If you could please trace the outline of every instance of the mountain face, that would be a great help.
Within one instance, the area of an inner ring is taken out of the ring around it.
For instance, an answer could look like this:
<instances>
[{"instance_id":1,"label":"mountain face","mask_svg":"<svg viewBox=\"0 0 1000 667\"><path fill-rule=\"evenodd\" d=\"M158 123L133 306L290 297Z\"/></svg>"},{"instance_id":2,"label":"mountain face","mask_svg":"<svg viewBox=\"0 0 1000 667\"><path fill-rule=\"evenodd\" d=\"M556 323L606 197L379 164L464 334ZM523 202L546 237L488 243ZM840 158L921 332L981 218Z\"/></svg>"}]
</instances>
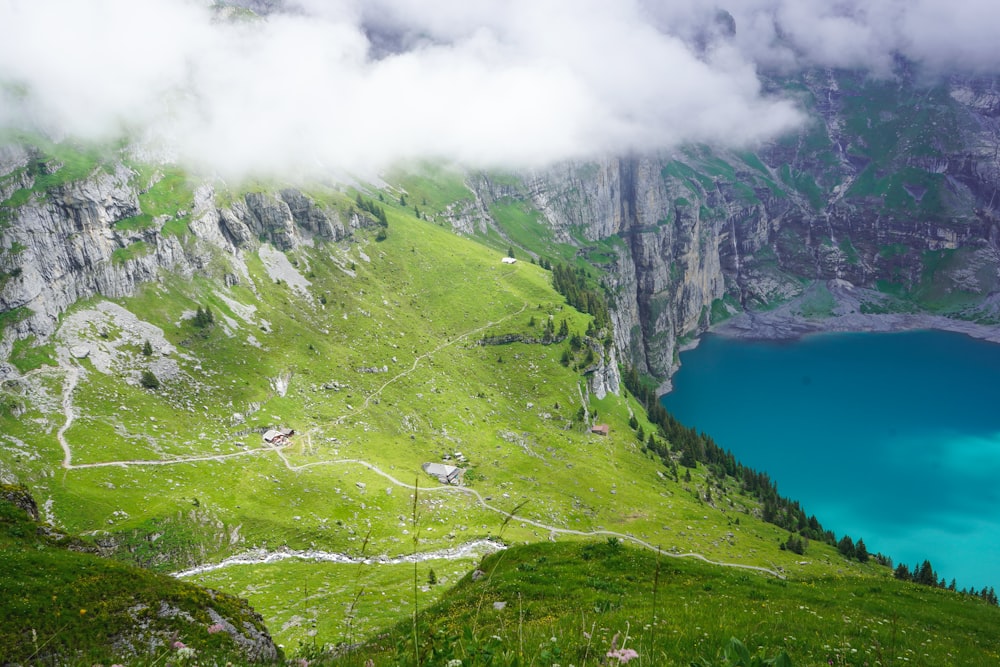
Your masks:
<instances>
[{"instance_id":1,"label":"mountain face","mask_svg":"<svg viewBox=\"0 0 1000 667\"><path fill-rule=\"evenodd\" d=\"M73 303L99 295L114 298L132 295L141 284L158 280L164 271L191 278L197 272L206 273L215 259L223 256L228 284L238 284L247 273L241 251L269 241L278 250L290 250L315 239L339 241L356 228L375 224L371 219L357 214L344 221L338 211L319 204L291 187L272 193L250 192L225 203L216 203L216 193L209 184L190 190L183 177L158 171L147 175L117 159L93 158L80 170L38 147L14 144L0 151L0 214L4 222L3 249L0 259L0 310L6 314L6 332L0 344L0 355L7 359L14 341L32 336L44 341L54 332L60 317ZM153 216L143 210L164 210L164 214Z\"/></svg>"},{"instance_id":2,"label":"mountain face","mask_svg":"<svg viewBox=\"0 0 1000 667\"><path fill-rule=\"evenodd\" d=\"M542 212L558 238L583 246L612 236L621 240L617 257L606 265L618 347L633 365L663 379L677 366L677 343L740 311L766 308L806 294L812 281L830 281L839 291L861 289L852 302L861 313L926 312L988 324L996 323L995 295L1000 267L997 185L1000 180L1000 97L995 79L954 78L931 86L920 83L902 67L893 80L872 80L857 72L822 70L793 79L769 79L769 87L795 95L813 119L800 133L752 152L720 151L697 145L669 154L616 157L586 164L567 164L521 177L519 186L499 185L485 175L470 182L485 205L513 198L526 201Z\"/></svg>"},{"instance_id":3,"label":"mountain face","mask_svg":"<svg viewBox=\"0 0 1000 667\"><path fill-rule=\"evenodd\" d=\"M449 218L456 230L473 234L493 224L491 206L513 200L538 210L557 241L577 246L584 255L591 244L612 241L616 252L597 262L604 271L619 358L658 378L667 379L678 364L677 347L727 317L815 295L814 281L835 281L833 297L824 285L817 289L836 307L801 308L813 314L925 312L986 324L998 322L1000 262L997 185L1000 181L1000 92L994 79L956 77L930 84L919 79L902 63L893 79L875 80L855 71L814 70L793 78L766 78L767 88L797 98L812 120L798 133L752 151L721 150L699 145L668 153L621 156L505 176L474 174L466 180L475 201L457 203ZM313 238L341 240L356 226L374 222L363 216L348 219L294 189L246 193L228 201L206 184L188 191L176 207L167 206L179 185L167 174L134 168L122 160L93 157L81 164L58 151L13 144L0 151L0 201L5 201L0 309L7 313L0 353L8 356L14 340L31 336L46 339L70 304L94 295L125 296L166 270L188 276L204 271L220 253L232 267L225 280L240 281L241 252L262 239L285 251ZM845 290L852 293L847 306L836 309Z\"/></svg>"},{"instance_id":4,"label":"mountain face","mask_svg":"<svg viewBox=\"0 0 1000 667\"><path fill-rule=\"evenodd\" d=\"M677 475L682 449L662 444L646 416L621 397L617 360L662 379L676 367L678 348L720 321L791 304L800 318L928 312L970 323L997 323L998 267L996 203L999 96L990 80L956 79L930 86L901 71L892 81L875 81L853 72L816 71L794 79L769 79L768 86L798 96L815 120L798 134L750 152L692 146L667 154L637 154L514 174L470 174L452 190L388 181L375 188L257 187L236 191L192 179L168 165L151 167L129 154L29 138L0 146L0 356L15 363L0 365L6 430L0 480L30 484L45 518L72 528L105 552L161 569L194 567L254 547L262 560L281 548L334 558L455 547L490 535L498 517L518 542L566 535L626 538L755 568L815 577L853 567L819 541L807 561L785 548L786 529L758 520L767 513L740 484L696 463ZM342 619L298 592L297 563L273 571L219 572L226 585L255 598L278 637L305 639L309 620L327 622L324 637L343 639ZM601 282L610 307L611 337L550 287L556 271L500 261L509 244L516 253L574 264L584 291ZM460 457L475 461L473 494L422 495L427 537L413 538L421 464ZM340 584L358 578L353 561L322 576L318 590L339 589L350 638L357 595ZM300 434L290 447L261 444L262 433L287 426ZM361 605L404 616L406 597ZM492 252L437 227L447 224L496 246ZM500 218L503 210L521 215L519 231ZM385 211L370 196L390 207L392 226L385 237ZM589 430L598 420L611 427L601 436Z\"/></svg>"}]
</instances>

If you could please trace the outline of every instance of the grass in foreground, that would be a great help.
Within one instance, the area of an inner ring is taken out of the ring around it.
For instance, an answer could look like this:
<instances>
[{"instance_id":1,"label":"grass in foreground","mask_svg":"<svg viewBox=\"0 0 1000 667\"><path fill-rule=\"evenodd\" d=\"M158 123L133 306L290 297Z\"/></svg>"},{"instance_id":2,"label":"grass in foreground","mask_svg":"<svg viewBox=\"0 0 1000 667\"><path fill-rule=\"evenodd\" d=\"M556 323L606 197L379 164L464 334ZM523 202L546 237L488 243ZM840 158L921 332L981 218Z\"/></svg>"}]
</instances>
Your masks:
<instances>
[{"instance_id":1,"label":"grass in foreground","mask_svg":"<svg viewBox=\"0 0 1000 667\"><path fill-rule=\"evenodd\" d=\"M1 486L0 491L0 550L3 556L0 581L0 664L92 664L106 662L137 664L175 663L198 659L203 664L223 664L231 660L243 664L254 659L277 660L261 618L242 600L81 551L92 548L79 540L54 533L29 518L25 510L8 499L28 495L19 487ZM245 647L260 638L266 638L260 645L261 653Z\"/></svg>"},{"instance_id":2,"label":"grass in foreground","mask_svg":"<svg viewBox=\"0 0 1000 667\"><path fill-rule=\"evenodd\" d=\"M870 575L843 577L834 574L789 581L687 559L673 559L611 540L520 546L489 556L480 564L478 576L467 575L440 602L420 615L417 651L412 645L412 618L332 664L442 665L460 659L462 665L617 665L753 664L750 653L762 660L786 653L794 665L995 665L1000 657L1000 611L972 597L895 581L887 569L875 569ZM735 635L749 648L744 662L729 642Z\"/></svg>"}]
</instances>

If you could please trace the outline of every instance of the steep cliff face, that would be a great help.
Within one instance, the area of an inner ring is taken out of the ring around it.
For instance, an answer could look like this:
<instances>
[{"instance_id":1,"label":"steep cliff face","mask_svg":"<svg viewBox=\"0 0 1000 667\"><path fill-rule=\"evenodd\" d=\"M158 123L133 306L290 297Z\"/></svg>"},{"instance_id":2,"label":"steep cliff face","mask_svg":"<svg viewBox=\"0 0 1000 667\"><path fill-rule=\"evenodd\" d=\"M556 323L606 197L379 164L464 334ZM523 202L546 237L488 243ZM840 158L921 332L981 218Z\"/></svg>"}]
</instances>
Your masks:
<instances>
[{"instance_id":1,"label":"steep cliff face","mask_svg":"<svg viewBox=\"0 0 1000 667\"><path fill-rule=\"evenodd\" d=\"M729 151L693 146L667 154L641 154L568 164L499 179L477 173L467 181L475 197L453 204L445 213L457 230L471 234L497 233L514 246L515 242L492 216L495 205L513 200L529 204L543 215L556 243L576 245L585 257L591 245L614 246L602 259L618 358L662 379L676 369L678 345L734 313L767 307L801 296L810 280L836 280L881 291L888 298L860 304L862 308L928 312L988 323L1000 322L1000 93L995 79L958 78L925 86L901 64L894 78L875 81L857 72L817 70L792 79L765 78L767 87L798 98L813 118L799 133L753 151ZM229 267L228 280L244 277L241 254L265 241L284 251L316 238L338 240L369 221L361 215L345 216L294 189L247 193L221 205L211 185L195 186L185 202L166 212L148 205L162 175L141 183L135 170L117 161L100 161L71 178L79 168L30 146L11 145L0 148L0 214L4 227L0 249L0 308L5 314L0 354L8 354L14 339L51 334L57 319L73 302L97 294L122 297L166 270L186 275L205 270L220 256Z\"/></svg>"},{"instance_id":2,"label":"steep cliff face","mask_svg":"<svg viewBox=\"0 0 1000 667\"><path fill-rule=\"evenodd\" d=\"M801 132L751 153L692 147L669 154L633 156L583 164L569 164L524 176L521 188L498 187L482 176L469 181L484 209L504 198L528 199L544 215L559 240L586 248L586 243L618 236L624 243L613 263L606 265L617 347L628 362L662 379L676 367L678 342L741 310L766 307L800 295L810 280L835 280L882 290L897 299L889 308L919 310L990 323L996 318L987 303L1000 286L1000 260L998 218L1000 174L1000 95L994 80L956 78L930 87L919 84L902 65L893 80L874 81L856 72L816 70L794 80L772 78L767 85L798 97L813 119Z\"/></svg>"},{"instance_id":3,"label":"steep cliff face","mask_svg":"<svg viewBox=\"0 0 1000 667\"><path fill-rule=\"evenodd\" d=\"M230 279L239 280L242 253L266 241L285 251L316 238L339 241L349 233L336 211L317 203L294 188L274 193L250 192L224 206L217 206L211 185L198 186L180 207L155 217L145 214L140 199L155 188L163 173L157 173L149 183L141 183L135 170L116 160L97 165L81 177L57 181L66 167L29 146L9 145L0 152L0 196L3 231L0 242L0 310L5 316L0 356L7 357L15 340L34 335L44 340L55 330L60 316L75 302L97 295L113 298L132 295L141 284L157 280L163 271L189 277L197 271L206 271L214 258L222 258ZM357 226L370 223L359 218L350 223Z\"/></svg>"}]
</instances>

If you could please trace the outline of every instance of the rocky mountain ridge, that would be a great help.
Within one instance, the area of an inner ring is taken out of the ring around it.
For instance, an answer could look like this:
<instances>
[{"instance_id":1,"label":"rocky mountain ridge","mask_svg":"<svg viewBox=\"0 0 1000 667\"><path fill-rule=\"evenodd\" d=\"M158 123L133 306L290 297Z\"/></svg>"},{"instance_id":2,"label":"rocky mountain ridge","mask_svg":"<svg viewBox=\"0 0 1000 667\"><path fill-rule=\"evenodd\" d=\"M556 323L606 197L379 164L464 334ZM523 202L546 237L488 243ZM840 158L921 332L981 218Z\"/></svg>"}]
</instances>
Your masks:
<instances>
[{"instance_id":1,"label":"rocky mountain ridge","mask_svg":"<svg viewBox=\"0 0 1000 667\"><path fill-rule=\"evenodd\" d=\"M470 180L484 215L495 202L519 200L539 210L560 240L580 245L617 236L625 247L606 267L617 347L628 362L664 380L676 369L678 345L738 312L768 308L803 295L811 281L832 281L869 289L861 312L924 312L990 325L996 322L995 296L1000 282L1000 233L997 190L1000 179L1000 105L996 80L957 78L927 86L903 67L893 80L873 80L858 72L818 70L793 79L769 78L768 85L799 97L814 119L802 132L750 153L695 146L671 153L615 157L589 163L573 163L519 176L516 187L483 174ZM832 304L814 316L834 315Z\"/></svg>"},{"instance_id":2,"label":"rocky mountain ridge","mask_svg":"<svg viewBox=\"0 0 1000 667\"><path fill-rule=\"evenodd\" d=\"M766 78L768 88L799 98L814 120L800 132L750 153L694 146L668 153L620 156L587 163L566 163L501 179L480 172L468 175L472 200L456 203L446 216L456 230L469 235L500 228L491 217L492 205L517 200L539 210L557 241L585 248L590 243L615 238L618 252L603 265L618 358L663 381L677 368L679 346L730 316L803 298L810 281L840 281L866 290L861 312L922 312L989 325L997 323L1000 282L1000 200L1000 93L994 79L958 77L927 86L902 65L893 80L876 80L854 71L814 70L794 78ZM191 206L143 221L140 198L150 196L165 176L158 170L142 183L137 169L118 159L96 164L86 177L59 182L60 162L30 146L14 144L0 152L0 194L5 202L0 307L7 315L0 353L8 357L14 339L50 336L59 317L71 304L94 295L124 296L165 271L191 276L221 257L229 268L225 280L239 282L246 273L241 252L264 241L284 251L315 239L342 240L354 229L376 221L317 202L296 188L246 192L226 202L209 182L192 188ZM837 314L830 305L803 308L816 317ZM169 223L184 225L191 235L169 233Z\"/></svg>"},{"instance_id":3,"label":"rocky mountain ridge","mask_svg":"<svg viewBox=\"0 0 1000 667\"><path fill-rule=\"evenodd\" d=\"M225 279L236 284L247 275L242 252L266 242L281 250L290 250L315 238L336 241L346 238L352 230L375 222L356 210L345 220L341 211L314 201L293 187L273 193L250 191L222 206L212 184L201 184L191 194L192 207L144 220L140 197L152 191L165 175L158 170L147 183L141 183L137 170L118 159L96 165L88 176L49 187L37 187L46 163L57 174L62 166L45 160L32 146L7 145L0 157L0 193L9 205L19 193L27 193L17 205L6 207L0 264L3 280L0 292L0 311L7 313L5 334L0 344L0 356L8 357L14 341L32 336L44 341L54 332L60 317L74 303L98 295L115 298L134 294L140 284L158 280L164 271L187 277L206 270L215 259L222 258L227 269ZM185 226L189 234L172 233L164 226L172 221Z\"/></svg>"}]
</instances>

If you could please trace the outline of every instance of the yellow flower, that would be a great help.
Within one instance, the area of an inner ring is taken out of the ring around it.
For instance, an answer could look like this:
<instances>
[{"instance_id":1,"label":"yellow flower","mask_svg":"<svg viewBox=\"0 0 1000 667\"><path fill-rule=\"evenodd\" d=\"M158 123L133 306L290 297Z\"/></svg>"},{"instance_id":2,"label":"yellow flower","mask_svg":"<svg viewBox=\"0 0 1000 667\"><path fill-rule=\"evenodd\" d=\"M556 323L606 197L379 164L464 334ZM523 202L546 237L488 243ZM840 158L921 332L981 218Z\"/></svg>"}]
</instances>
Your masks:
<instances>
[{"instance_id":1,"label":"yellow flower","mask_svg":"<svg viewBox=\"0 0 1000 667\"><path fill-rule=\"evenodd\" d=\"M80 609L80 613L81 615L85 615L87 610L85 609Z\"/></svg>"}]
</instances>

